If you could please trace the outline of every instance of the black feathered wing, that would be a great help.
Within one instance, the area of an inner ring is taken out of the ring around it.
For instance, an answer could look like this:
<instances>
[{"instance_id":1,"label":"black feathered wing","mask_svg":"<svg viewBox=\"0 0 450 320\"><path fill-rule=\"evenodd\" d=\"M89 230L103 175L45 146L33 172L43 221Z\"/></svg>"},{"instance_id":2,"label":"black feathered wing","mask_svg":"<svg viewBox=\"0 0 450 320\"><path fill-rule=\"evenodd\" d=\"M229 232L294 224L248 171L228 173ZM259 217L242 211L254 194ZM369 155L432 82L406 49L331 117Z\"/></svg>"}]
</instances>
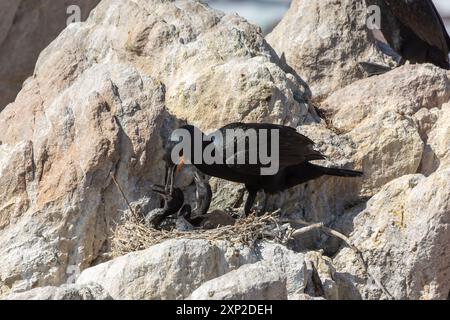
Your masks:
<instances>
[{"instance_id":1,"label":"black feathered wing","mask_svg":"<svg viewBox=\"0 0 450 320\"><path fill-rule=\"evenodd\" d=\"M270 166L267 164L262 164L258 155L261 147L266 148L265 151L272 150L271 137L275 129L278 133L278 139L275 139L276 143L275 148L277 148L279 156L278 161L278 167L282 168L308 161L322 159L326 158L313 148L314 142L305 136L300 134L293 128L285 126L273 124L266 124L250 123L246 124L238 123L233 123L220 129L224 141L215 140L216 147L222 151L224 161L230 169L238 173L248 175L261 175L261 168ZM257 134L257 142L249 143L248 129L254 130ZM234 130L241 128L242 132L234 131L236 133L241 133L234 135L231 140L226 132L227 129ZM249 155L257 155L257 163L251 163L252 157ZM262 134L262 130L266 130L266 135ZM236 151L227 153L227 149ZM244 148L239 148L239 146L244 146ZM241 163L243 159L245 163Z\"/></svg>"},{"instance_id":2,"label":"black feathered wing","mask_svg":"<svg viewBox=\"0 0 450 320\"><path fill-rule=\"evenodd\" d=\"M386 4L390 7L392 11L398 20L413 31L417 36L430 45L436 47L447 55L450 47L450 38L445 28L445 26L436 8L431 0L415 0L407 2L404 0L385 0Z\"/></svg>"}]
</instances>

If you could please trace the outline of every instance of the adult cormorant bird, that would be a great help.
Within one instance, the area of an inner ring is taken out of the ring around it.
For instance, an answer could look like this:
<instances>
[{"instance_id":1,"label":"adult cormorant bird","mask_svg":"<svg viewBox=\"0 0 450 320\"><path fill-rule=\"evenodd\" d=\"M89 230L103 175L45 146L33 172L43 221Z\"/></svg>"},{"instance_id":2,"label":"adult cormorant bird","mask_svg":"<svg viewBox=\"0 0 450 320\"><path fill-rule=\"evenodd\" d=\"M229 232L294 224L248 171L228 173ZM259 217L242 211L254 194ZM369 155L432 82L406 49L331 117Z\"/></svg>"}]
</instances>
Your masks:
<instances>
[{"instance_id":1,"label":"adult cormorant bird","mask_svg":"<svg viewBox=\"0 0 450 320\"><path fill-rule=\"evenodd\" d=\"M449 59L450 39L443 22L435 6L431 0L366 0L367 6L376 5L380 7L381 11L381 30L387 42L402 58L399 64L401 65L408 61L412 63L431 63L445 69L450 69Z\"/></svg>"},{"instance_id":2,"label":"adult cormorant bird","mask_svg":"<svg viewBox=\"0 0 450 320\"><path fill-rule=\"evenodd\" d=\"M324 167L310 163L309 161L325 159L324 155L313 149L314 142L305 136L300 134L293 128L281 125L262 123L232 123L206 136L196 127L189 125L181 127L189 132L191 137L200 136L202 154L206 150L212 150L211 154L215 155L222 160L209 164L202 160L196 164L193 151L188 156L183 152L179 152L179 168L186 162L192 164L204 174L224 179L230 181L244 184L248 192L244 210L246 214L250 212L258 191L262 190L267 194L274 194L311 180L324 176L358 177L363 175L363 172L341 169ZM253 152L258 153L257 146L265 145L267 150L272 150L272 135L275 130L278 134L278 163L279 170L270 175L262 175L260 170L271 165L264 164L259 160L252 164L249 160ZM246 133L252 131L257 132L257 143L249 143ZM227 129L237 134L231 140L227 138ZM243 153L245 157L245 165L237 161L229 161L238 159ZM191 150L195 149L197 140L191 138ZM233 146L234 152L227 153L227 149ZM243 150L237 147L243 142L245 146ZM172 137L176 140L181 141L181 137ZM258 133L267 132L265 136ZM217 139L220 135L223 139Z\"/></svg>"}]
</instances>

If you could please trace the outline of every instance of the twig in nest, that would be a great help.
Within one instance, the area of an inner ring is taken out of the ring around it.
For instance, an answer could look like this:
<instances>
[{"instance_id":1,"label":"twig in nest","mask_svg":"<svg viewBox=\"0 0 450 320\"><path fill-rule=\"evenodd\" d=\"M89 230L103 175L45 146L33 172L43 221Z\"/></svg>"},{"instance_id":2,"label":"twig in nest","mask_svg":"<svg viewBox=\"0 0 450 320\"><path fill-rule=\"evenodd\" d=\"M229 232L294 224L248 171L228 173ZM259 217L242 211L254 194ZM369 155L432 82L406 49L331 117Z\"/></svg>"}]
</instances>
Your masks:
<instances>
[{"instance_id":1,"label":"twig in nest","mask_svg":"<svg viewBox=\"0 0 450 320\"><path fill-rule=\"evenodd\" d=\"M139 218L135 212L132 207L123 190L112 172L110 172L110 175L114 183L118 189L125 201L130 211L137 220Z\"/></svg>"},{"instance_id":2,"label":"twig in nest","mask_svg":"<svg viewBox=\"0 0 450 320\"><path fill-rule=\"evenodd\" d=\"M158 230L143 225L139 220L131 216L123 224L119 225L114 229L112 239L112 253L115 257L123 255L133 251L142 250L167 240L180 238L187 239L202 239L212 241L226 240L232 243L239 243L251 245L256 241L262 239L277 238L278 235L269 231L277 229L273 222L277 220L270 214L259 217L252 215L242 219L236 224L208 230L198 229L191 231L183 232L175 229L170 231Z\"/></svg>"},{"instance_id":3,"label":"twig in nest","mask_svg":"<svg viewBox=\"0 0 450 320\"><path fill-rule=\"evenodd\" d=\"M352 244L349 238L343 234L335 230L325 226L324 223L310 223L300 219L293 220L286 220L286 222L295 223L306 225L306 227L297 230L292 233L292 238L314 230L319 229L330 235L338 238L342 240L350 248L355 252L358 259L363 266L365 272L375 283L383 292L386 296L393 300L394 298L380 281L373 275L372 275L368 269L368 264L365 260L361 251L356 246Z\"/></svg>"}]
</instances>

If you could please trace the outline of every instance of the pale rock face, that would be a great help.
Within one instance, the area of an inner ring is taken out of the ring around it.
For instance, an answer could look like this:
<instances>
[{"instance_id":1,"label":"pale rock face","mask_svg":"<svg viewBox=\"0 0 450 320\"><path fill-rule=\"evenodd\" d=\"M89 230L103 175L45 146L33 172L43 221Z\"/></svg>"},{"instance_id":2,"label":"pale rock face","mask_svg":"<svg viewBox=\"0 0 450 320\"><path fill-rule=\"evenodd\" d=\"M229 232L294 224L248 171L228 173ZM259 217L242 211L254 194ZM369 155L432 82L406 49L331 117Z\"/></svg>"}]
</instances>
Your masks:
<instances>
[{"instance_id":1,"label":"pale rock face","mask_svg":"<svg viewBox=\"0 0 450 320\"><path fill-rule=\"evenodd\" d=\"M376 114L391 111L406 116L413 116L423 108L430 110L434 108L439 108L450 99L450 77L449 72L429 64L416 65L404 65L384 74L357 81L328 96L321 106L331 113L333 126L340 131L348 132L355 128L364 120Z\"/></svg>"},{"instance_id":2,"label":"pale rock face","mask_svg":"<svg viewBox=\"0 0 450 320\"><path fill-rule=\"evenodd\" d=\"M105 292L103 288L97 284L78 285L72 284L67 284L59 287L39 287L25 292L17 293L13 293L5 297L5 300L111 300L112 298L107 294Z\"/></svg>"},{"instance_id":3,"label":"pale rock face","mask_svg":"<svg viewBox=\"0 0 450 320\"><path fill-rule=\"evenodd\" d=\"M383 185L396 178L409 174L426 171L426 165L436 168L432 160L425 160L430 157L425 148L431 128L443 126L436 123L443 111L439 111L444 103L450 99L450 79L447 71L428 64L423 65L405 65L385 74L357 81L346 87L335 92L322 102L321 106L328 114L329 120L334 129L346 136L353 142L356 152L352 157L358 167L363 168L365 175L362 184L361 193L367 196L373 196ZM429 164L420 164L424 162Z\"/></svg>"},{"instance_id":4,"label":"pale rock face","mask_svg":"<svg viewBox=\"0 0 450 320\"><path fill-rule=\"evenodd\" d=\"M41 51L66 27L68 20L71 22L74 17L70 6L78 6L80 10L80 17L82 21L86 19L92 9L97 5L100 0L57 0L59 1L47 0L31 1L25 0L10 0L1 2L0 19L0 112L9 103L14 101L17 94L21 89L22 85L26 78L32 75L35 64Z\"/></svg>"},{"instance_id":5,"label":"pale rock face","mask_svg":"<svg viewBox=\"0 0 450 320\"><path fill-rule=\"evenodd\" d=\"M41 53L33 76L26 81L16 100L0 113L0 256L6 261L0 265L0 282L3 288L26 290L35 286L58 285L66 281L71 265L83 269L102 261L109 248L109 239L112 228L127 206L109 175L115 174L130 203L148 196L153 207L159 202L150 190L151 183L162 183L164 173L161 152L162 141L177 122L176 117L183 117L206 130L234 120L278 122L295 125L311 119L301 87L293 76L285 73L275 62L279 60L264 40L258 29L237 16L225 16L201 3L193 1L139 1L105 0L99 4L85 23L76 23L69 26Z\"/></svg>"},{"instance_id":6,"label":"pale rock face","mask_svg":"<svg viewBox=\"0 0 450 320\"><path fill-rule=\"evenodd\" d=\"M450 289L450 234L449 230L450 218L450 170L446 169L436 172L427 178L422 175L408 175L393 181L387 185L367 203L367 208L357 215L354 221L354 230L349 238L363 253L368 262L370 272L381 280L390 294L397 299L447 299ZM354 253L344 247L333 260L341 290L341 298L352 299L386 299L387 297L372 283L361 280L363 273Z\"/></svg>"},{"instance_id":7,"label":"pale rock face","mask_svg":"<svg viewBox=\"0 0 450 320\"><path fill-rule=\"evenodd\" d=\"M143 251L134 252L88 269L83 272L77 280L77 284L83 284L94 282L102 285L109 294L115 299L183 299L204 282L224 274L234 267L239 266L247 261L248 255L244 252L240 253L224 250L219 246L209 244L207 240L171 240L152 247Z\"/></svg>"},{"instance_id":8,"label":"pale rock face","mask_svg":"<svg viewBox=\"0 0 450 320\"><path fill-rule=\"evenodd\" d=\"M238 269L230 272L222 276L209 281L205 283L197 289L191 294L190 299L195 300L287 300L287 295L286 286L278 271L262 262L253 264L245 265Z\"/></svg>"},{"instance_id":9,"label":"pale rock face","mask_svg":"<svg viewBox=\"0 0 450 320\"><path fill-rule=\"evenodd\" d=\"M286 299L302 299L299 295L306 294L315 297L322 295L332 299L336 294L337 286L332 277L333 273L324 257L319 252L309 252L307 256L288 249L282 245L262 242L252 248L242 245L233 245L224 241L216 241L179 239L164 242L142 251L134 252L84 270L78 278L77 284L98 283L115 299ZM318 273L319 278L312 282L314 272ZM322 288L319 293L316 289L317 286Z\"/></svg>"},{"instance_id":10,"label":"pale rock face","mask_svg":"<svg viewBox=\"0 0 450 320\"><path fill-rule=\"evenodd\" d=\"M295 70L308 84L315 97L323 97L365 76L358 67L359 62L370 62L385 65L391 61L377 49L373 35L366 27L366 10L363 2L348 0L339 1L327 0L294 0L288 12L274 30L267 36L267 40L280 56L284 55L287 64Z\"/></svg>"},{"instance_id":11,"label":"pale rock face","mask_svg":"<svg viewBox=\"0 0 450 320\"><path fill-rule=\"evenodd\" d=\"M82 34L87 33L88 38L92 38L86 51L97 58L111 50L120 52L119 59L129 59L144 72L161 81L166 86L166 106L171 114L197 125L204 130L211 130L233 121L265 121L280 122L295 125L304 121L308 116L308 108L304 100L302 89L293 76L285 73L274 63L279 60L265 41L258 28L246 22L243 18L233 15L224 15L197 1L110 1L102 2L93 13L90 21L96 27L90 32L84 27L68 32L54 42L52 46L66 45L69 37L73 37L73 33ZM105 38L111 42L111 49L104 42ZM112 27L116 31L113 37L110 31ZM47 59L48 64L57 60ZM124 11L129 18L123 19Z\"/></svg>"},{"instance_id":12,"label":"pale rock face","mask_svg":"<svg viewBox=\"0 0 450 320\"><path fill-rule=\"evenodd\" d=\"M355 161L363 170L365 175L362 182L361 193L367 196L371 196L377 192L383 185L396 178L408 174L417 172L421 161L424 145L417 131L414 121L410 118L403 116L391 111L384 113L380 113L370 118L365 119L358 127L348 133L349 136L355 144L357 152L354 156Z\"/></svg>"},{"instance_id":13,"label":"pale rock face","mask_svg":"<svg viewBox=\"0 0 450 320\"><path fill-rule=\"evenodd\" d=\"M34 285L59 284L67 277L66 268L72 264L83 269L98 258L107 241L112 222L126 205L111 182L110 172L115 174L130 198L145 196L144 186L150 183L149 176L158 181L162 180L161 168L151 166L158 160L152 157L158 152L160 133L165 115L162 85L130 68L119 64L102 63L97 65L78 78L72 85L72 90L63 91L56 99L49 102L48 109L40 105L33 106L29 112L19 112L20 109L8 108L2 112L2 129L6 133L0 147L5 155L2 159L2 170L0 175L2 200L0 241L2 245L0 251L5 260L0 269L0 278L8 287L19 286L24 289ZM12 164L23 170L8 170ZM134 82L141 84L135 87Z\"/></svg>"},{"instance_id":14,"label":"pale rock face","mask_svg":"<svg viewBox=\"0 0 450 320\"><path fill-rule=\"evenodd\" d=\"M427 136L427 146L426 144L422 165L422 172L427 175L428 175L437 170L447 168L450 166L450 124L448 119L450 119L450 103L445 103L440 110L432 110L436 112L430 115L438 120L431 122L433 124Z\"/></svg>"},{"instance_id":15,"label":"pale rock face","mask_svg":"<svg viewBox=\"0 0 450 320\"><path fill-rule=\"evenodd\" d=\"M360 191L362 178L340 178L327 176L307 183L287 191L280 198L275 209L281 206L286 207L286 211L296 213L301 217L306 218L311 221L321 221L328 223L334 219L336 214L342 212L345 208L361 201ZM339 135L328 128L324 120L320 123L297 127L297 131L307 136L316 142L315 149L319 150L329 159L316 162L321 165L358 170L365 170L361 165L356 163L353 159L356 152L355 145L353 141L344 135Z\"/></svg>"},{"instance_id":16,"label":"pale rock face","mask_svg":"<svg viewBox=\"0 0 450 320\"><path fill-rule=\"evenodd\" d=\"M114 174L131 203L144 203L147 210L156 207L159 201L151 191L151 184L163 182L162 144L170 131L185 120L207 131L233 121L275 122L290 125L317 142L315 147L330 158L324 164L365 171L363 179L324 177L274 197L272 207L311 221L319 221L337 226L360 248L369 262L370 269L396 298L446 299L449 291L449 152L449 72L430 65L406 65L380 76L364 79L355 71L360 61L384 63L365 28L357 22L363 17L351 1L294 1L288 14L268 39L293 69L280 60L256 27L237 16L222 14L197 1L139 0L103 0L85 23L71 24L41 54L32 77L26 81L16 101L0 112L0 294L29 298L104 298L86 289L93 282L98 284L114 299L178 299L203 297L240 298L269 297L295 299L337 298L364 299L386 298L377 286L367 282L354 252L335 243L327 248L328 254L336 255L332 260L317 252L296 253L281 245L265 244L252 249L220 242L181 239L173 240L107 262L113 226L120 221L127 206L109 175ZM214 208L223 209L235 202L239 189L234 184L213 180ZM313 233L292 243L296 250L320 246L328 240L319 233ZM328 121L321 121L307 101L311 94L302 79L304 75L316 96L328 97L317 106L326 112ZM64 285L74 267L83 271L76 286ZM0 20L0 42L6 40L3 30L12 20ZM5 8L8 16L17 9L12 1ZM191 177L182 182L185 188L193 181ZM245 277L249 271L255 271L251 280Z\"/></svg>"}]
</instances>

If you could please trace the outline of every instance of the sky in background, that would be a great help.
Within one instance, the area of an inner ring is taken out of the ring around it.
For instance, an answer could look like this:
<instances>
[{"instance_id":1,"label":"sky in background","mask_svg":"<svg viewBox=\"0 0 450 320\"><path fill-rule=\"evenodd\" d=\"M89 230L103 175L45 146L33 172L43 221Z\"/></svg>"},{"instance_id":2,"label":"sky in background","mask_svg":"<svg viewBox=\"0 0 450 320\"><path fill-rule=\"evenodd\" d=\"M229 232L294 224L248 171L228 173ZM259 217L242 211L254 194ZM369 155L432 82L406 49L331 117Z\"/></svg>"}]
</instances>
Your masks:
<instances>
[{"instance_id":1,"label":"sky in background","mask_svg":"<svg viewBox=\"0 0 450 320\"><path fill-rule=\"evenodd\" d=\"M268 32L280 21L284 14L288 9L290 4L290 0L205 0L213 7L227 13L238 13L239 15L244 17L249 21L260 26L265 34ZM450 0L433 0L444 19L447 24L447 28L450 32Z\"/></svg>"},{"instance_id":2,"label":"sky in background","mask_svg":"<svg viewBox=\"0 0 450 320\"><path fill-rule=\"evenodd\" d=\"M447 29L450 33L450 0L433 0L437 8L440 12L442 17L443 17L447 27Z\"/></svg>"}]
</instances>

